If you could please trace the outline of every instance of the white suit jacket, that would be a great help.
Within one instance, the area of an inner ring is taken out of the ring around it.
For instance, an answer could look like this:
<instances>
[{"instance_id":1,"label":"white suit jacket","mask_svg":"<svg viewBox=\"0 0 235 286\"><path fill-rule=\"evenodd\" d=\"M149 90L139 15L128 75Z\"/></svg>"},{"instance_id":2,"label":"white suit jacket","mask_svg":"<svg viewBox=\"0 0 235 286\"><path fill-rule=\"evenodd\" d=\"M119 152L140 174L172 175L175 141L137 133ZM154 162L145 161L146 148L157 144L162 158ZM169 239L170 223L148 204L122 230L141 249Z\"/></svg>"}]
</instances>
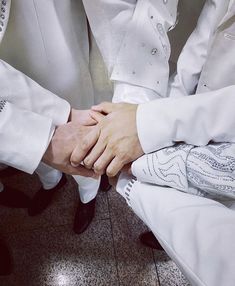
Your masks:
<instances>
[{"instance_id":1,"label":"white suit jacket","mask_svg":"<svg viewBox=\"0 0 235 286\"><path fill-rule=\"evenodd\" d=\"M81 1L48 1L8 0L1 2L1 28L0 35L1 39L0 52L1 61L0 66L0 97L2 106L0 125L1 138L0 149L0 161L30 173L34 171L41 159L50 140L55 125L66 123L70 109L70 104L75 108L85 109L94 104L94 96L92 82L89 69L89 43L86 17Z\"/></svg>"},{"instance_id":2,"label":"white suit jacket","mask_svg":"<svg viewBox=\"0 0 235 286\"><path fill-rule=\"evenodd\" d=\"M219 142L234 142L235 136L234 128L235 124L234 109L235 104L234 49L235 21L234 23L235 8L234 1L212 1L208 0L201 15L196 29L189 39L183 50L178 63L178 73L173 79L168 92L171 97L140 105L137 114L138 130L143 149L146 153L154 151L166 146L170 146L176 142L181 141L195 145L205 145L211 140ZM138 215L152 230L167 252L188 278L192 285L221 285L230 286L234 285L235 249L234 239L235 235L235 215L233 202L224 202L229 208L218 202L196 196L182 193L173 189L155 186L133 180L123 189L125 178L119 182L119 190L127 200L127 202Z\"/></svg>"},{"instance_id":3,"label":"white suit jacket","mask_svg":"<svg viewBox=\"0 0 235 286\"><path fill-rule=\"evenodd\" d=\"M16 70L5 62L1 60L0 65L0 138L0 161L9 165L25 171L31 173L36 169L49 143L55 125L64 124L67 120L70 108L69 104L43 88L24 74ZM2 43L4 35L7 33L7 26L10 13L11 1L5 0L1 1L0 28L0 40ZM18 43L11 43L16 46Z\"/></svg>"},{"instance_id":4,"label":"white suit jacket","mask_svg":"<svg viewBox=\"0 0 235 286\"><path fill-rule=\"evenodd\" d=\"M170 146L179 141L200 145L206 144L211 140L222 142L226 140L233 142L235 138L234 125L234 72L233 68L234 22L231 9L233 1L208 0L200 17L197 28L190 38L181 55L178 65L178 75L174 79L168 91L168 60L170 46L166 36L166 30L175 23L177 1L134 1L130 0L109 2L102 0L94 2L83 0L93 32L106 63L111 78L116 86L115 92L123 90L114 95L114 101L121 101L142 102L170 95L170 98L162 99L139 105L137 113L138 134L143 148L146 153L154 151L166 146ZM118 191L125 197L128 204L134 211L152 230L164 247L167 252L180 268L193 285L230 286L234 285L235 249L234 239L235 235L233 203L231 201L229 208L215 201L187 194L168 188L158 187L132 180L127 185L128 178L123 177L118 183ZM117 45L107 36L108 32L121 44ZM164 54L163 44L167 44Z\"/></svg>"}]
</instances>

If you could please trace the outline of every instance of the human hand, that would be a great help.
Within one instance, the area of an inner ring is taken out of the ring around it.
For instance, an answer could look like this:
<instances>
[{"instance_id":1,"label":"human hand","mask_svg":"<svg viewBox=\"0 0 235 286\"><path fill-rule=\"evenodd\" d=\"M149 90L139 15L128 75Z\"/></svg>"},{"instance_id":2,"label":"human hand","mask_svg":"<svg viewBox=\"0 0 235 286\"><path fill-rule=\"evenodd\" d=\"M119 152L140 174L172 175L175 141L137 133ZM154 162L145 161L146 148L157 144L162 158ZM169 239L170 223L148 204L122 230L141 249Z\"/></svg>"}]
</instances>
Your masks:
<instances>
[{"instance_id":1,"label":"human hand","mask_svg":"<svg viewBox=\"0 0 235 286\"><path fill-rule=\"evenodd\" d=\"M57 127L52 138L50 143L43 157L43 162L65 173L73 175L80 175L88 177L92 177L96 178L97 176L92 170L88 170L84 167L80 165L76 167L72 166L70 162L70 158L71 154L76 146L80 144L81 140L93 127L83 126L71 122L64 125Z\"/></svg>"},{"instance_id":2,"label":"human hand","mask_svg":"<svg viewBox=\"0 0 235 286\"><path fill-rule=\"evenodd\" d=\"M90 133L82 139L82 144L78 145L72 154L71 160L74 164L79 163L83 160L85 166L91 169L93 166L95 173L102 175L105 171L109 177L115 176L126 164L135 160L144 154L139 141L136 124L136 115L137 105L124 103L119 104L103 103L91 109L95 112L91 112L92 116L98 123ZM99 113L107 114L105 117ZM89 150L91 150L89 154L86 156Z\"/></svg>"},{"instance_id":3,"label":"human hand","mask_svg":"<svg viewBox=\"0 0 235 286\"><path fill-rule=\"evenodd\" d=\"M72 108L71 111L69 121L76 123L80 125L87 126L91 126L97 124L96 120L92 118L90 114L90 110L77 110Z\"/></svg>"}]
</instances>

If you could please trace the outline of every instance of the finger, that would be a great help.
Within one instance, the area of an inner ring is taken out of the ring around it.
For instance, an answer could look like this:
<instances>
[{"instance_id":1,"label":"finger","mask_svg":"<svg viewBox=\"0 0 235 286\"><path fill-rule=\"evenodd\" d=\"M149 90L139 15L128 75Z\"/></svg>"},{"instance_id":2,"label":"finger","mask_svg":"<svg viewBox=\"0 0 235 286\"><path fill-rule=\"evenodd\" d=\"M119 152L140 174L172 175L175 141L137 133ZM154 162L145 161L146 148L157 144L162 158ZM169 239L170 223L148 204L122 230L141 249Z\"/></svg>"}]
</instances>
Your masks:
<instances>
[{"instance_id":1,"label":"finger","mask_svg":"<svg viewBox=\"0 0 235 286\"><path fill-rule=\"evenodd\" d=\"M132 163L129 163L125 165L124 166L121 171L126 173L130 175L132 175L132 172L131 167Z\"/></svg>"},{"instance_id":2,"label":"finger","mask_svg":"<svg viewBox=\"0 0 235 286\"><path fill-rule=\"evenodd\" d=\"M94 106L93 105L91 109L94 111L100 112L101 113L108 114L114 111L116 107L116 104L115 104L108 102L104 102L98 105Z\"/></svg>"},{"instance_id":3,"label":"finger","mask_svg":"<svg viewBox=\"0 0 235 286\"><path fill-rule=\"evenodd\" d=\"M99 112L91 110L89 114L90 114L91 118L97 123L98 123L105 118L105 115L104 115Z\"/></svg>"},{"instance_id":4,"label":"finger","mask_svg":"<svg viewBox=\"0 0 235 286\"><path fill-rule=\"evenodd\" d=\"M99 177L93 170L89 170L84 167L80 165L78 167L74 167L70 165L70 166L67 167L67 173L71 175L78 175L86 177L90 177L96 179Z\"/></svg>"},{"instance_id":5,"label":"finger","mask_svg":"<svg viewBox=\"0 0 235 286\"><path fill-rule=\"evenodd\" d=\"M87 121L86 119L84 122L80 123L85 126L93 126L97 124L97 120L91 116L91 119L90 117Z\"/></svg>"},{"instance_id":6,"label":"finger","mask_svg":"<svg viewBox=\"0 0 235 286\"><path fill-rule=\"evenodd\" d=\"M96 143L99 137L99 129L97 128L95 128L85 136L77 146L76 146L71 155L70 160L72 166L75 167L81 164L81 163L86 156L89 151Z\"/></svg>"},{"instance_id":7,"label":"finger","mask_svg":"<svg viewBox=\"0 0 235 286\"><path fill-rule=\"evenodd\" d=\"M91 169L96 161L101 156L104 151L106 147L106 143L103 142L102 139L99 139L95 146L91 149L90 153L87 155L83 161L85 167L89 169Z\"/></svg>"},{"instance_id":8,"label":"finger","mask_svg":"<svg viewBox=\"0 0 235 286\"><path fill-rule=\"evenodd\" d=\"M117 157L115 157L109 165L106 170L106 173L108 177L113 177L117 175L120 170L121 172L121 170L124 166L124 164L122 160L121 160Z\"/></svg>"},{"instance_id":9,"label":"finger","mask_svg":"<svg viewBox=\"0 0 235 286\"><path fill-rule=\"evenodd\" d=\"M94 164L94 169L95 173L101 175L105 173L106 168L110 163L113 160L114 156L110 151L106 148L104 152L103 153Z\"/></svg>"}]
</instances>

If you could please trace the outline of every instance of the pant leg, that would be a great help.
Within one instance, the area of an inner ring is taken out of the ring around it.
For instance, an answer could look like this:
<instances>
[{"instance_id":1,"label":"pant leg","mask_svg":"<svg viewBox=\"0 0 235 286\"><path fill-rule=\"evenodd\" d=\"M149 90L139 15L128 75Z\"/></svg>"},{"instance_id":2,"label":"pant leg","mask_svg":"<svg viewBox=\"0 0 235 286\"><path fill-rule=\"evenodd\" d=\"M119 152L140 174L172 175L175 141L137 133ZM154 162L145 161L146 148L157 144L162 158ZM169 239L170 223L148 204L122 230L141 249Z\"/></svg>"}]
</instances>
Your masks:
<instances>
[{"instance_id":1,"label":"pant leg","mask_svg":"<svg viewBox=\"0 0 235 286\"><path fill-rule=\"evenodd\" d=\"M77 176L73 176L75 180L78 184L78 190L80 197L80 198L83 203L87 203L94 199L96 196L99 188L100 182L100 176L99 179L95 179L81 176L75 175Z\"/></svg>"},{"instance_id":2,"label":"pant leg","mask_svg":"<svg viewBox=\"0 0 235 286\"><path fill-rule=\"evenodd\" d=\"M216 201L180 192L170 188L153 186L149 184L144 184L139 182L135 182L129 192L128 203L135 213L149 226L168 254L176 263L191 283L193 285L222 286L233 286L235 279L235 239L235 216L234 203L228 208Z\"/></svg>"},{"instance_id":3,"label":"pant leg","mask_svg":"<svg viewBox=\"0 0 235 286\"><path fill-rule=\"evenodd\" d=\"M36 172L42 184L44 189L47 190L51 189L56 186L59 182L62 176L62 173L59 171L41 162L35 172Z\"/></svg>"}]
</instances>

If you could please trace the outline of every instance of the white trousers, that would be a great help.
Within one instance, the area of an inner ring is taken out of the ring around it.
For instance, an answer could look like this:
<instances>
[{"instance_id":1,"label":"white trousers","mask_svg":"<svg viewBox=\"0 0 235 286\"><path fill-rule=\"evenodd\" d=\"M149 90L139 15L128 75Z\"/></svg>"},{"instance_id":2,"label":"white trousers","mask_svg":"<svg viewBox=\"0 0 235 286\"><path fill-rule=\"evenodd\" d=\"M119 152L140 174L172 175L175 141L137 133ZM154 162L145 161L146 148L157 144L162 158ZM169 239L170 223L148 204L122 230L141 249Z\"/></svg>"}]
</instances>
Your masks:
<instances>
[{"instance_id":1,"label":"white trousers","mask_svg":"<svg viewBox=\"0 0 235 286\"><path fill-rule=\"evenodd\" d=\"M73 176L78 185L78 190L80 197L80 198L83 203L87 203L95 198L97 194L99 188L100 182L100 177L99 179L95 179L76 175L77 176ZM35 172L36 172L44 188L49 190L50 189L57 185L60 180L62 176L61 172L52 168L44 163L40 163L38 167Z\"/></svg>"},{"instance_id":2,"label":"white trousers","mask_svg":"<svg viewBox=\"0 0 235 286\"><path fill-rule=\"evenodd\" d=\"M235 203L231 201L227 203L227 207L216 201L184 193L170 188L154 186L150 184L141 183L137 181L129 186L120 194L126 198L129 205L133 210L149 227L157 238L168 254L176 263L192 285L222 286L233 286L235 279Z\"/></svg>"}]
</instances>

